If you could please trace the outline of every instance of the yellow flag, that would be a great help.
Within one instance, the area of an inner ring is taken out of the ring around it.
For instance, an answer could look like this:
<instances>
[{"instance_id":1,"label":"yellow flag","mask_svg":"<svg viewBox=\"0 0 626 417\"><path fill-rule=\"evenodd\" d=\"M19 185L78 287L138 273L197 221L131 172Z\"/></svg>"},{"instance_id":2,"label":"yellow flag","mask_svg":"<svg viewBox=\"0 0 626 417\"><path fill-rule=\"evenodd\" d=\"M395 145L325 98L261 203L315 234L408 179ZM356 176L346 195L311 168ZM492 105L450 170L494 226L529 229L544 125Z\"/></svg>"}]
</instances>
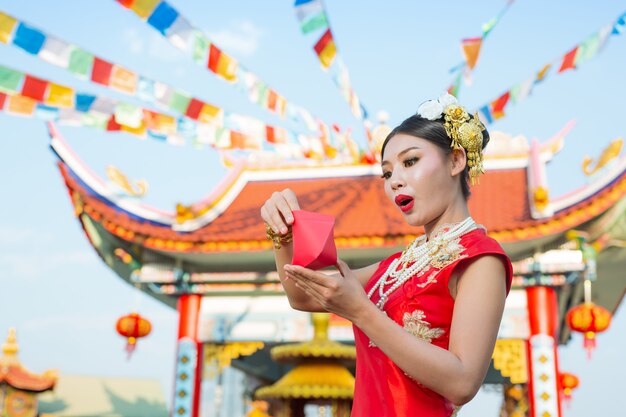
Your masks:
<instances>
[{"instance_id":1,"label":"yellow flag","mask_svg":"<svg viewBox=\"0 0 626 417\"><path fill-rule=\"evenodd\" d=\"M205 102L202 107L198 117L198 121L202 123L217 124L215 123L221 124L222 110L218 107L213 106Z\"/></svg>"},{"instance_id":2,"label":"yellow flag","mask_svg":"<svg viewBox=\"0 0 626 417\"><path fill-rule=\"evenodd\" d=\"M235 81L237 77L236 76L237 68L238 64L236 60L222 51L220 55L218 64L217 73L227 80L230 81Z\"/></svg>"},{"instance_id":3,"label":"yellow flag","mask_svg":"<svg viewBox=\"0 0 626 417\"><path fill-rule=\"evenodd\" d=\"M8 43L10 39L10 36L17 22L14 18L10 16L0 12L0 40L4 43Z\"/></svg>"},{"instance_id":4,"label":"yellow flag","mask_svg":"<svg viewBox=\"0 0 626 417\"><path fill-rule=\"evenodd\" d=\"M332 63L335 57L336 53L336 47L334 41L335 40L331 40L324 48L319 55L319 59L325 69L328 69Z\"/></svg>"},{"instance_id":5,"label":"yellow flag","mask_svg":"<svg viewBox=\"0 0 626 417\"><path fill-rule=\"evenodd\" d=\"M161 2L161 0L135 0L130 7L137 15L144 19L148 18L156 8L157 4Z\"/></svg>"},{"instance_id":6,"label":"yellow flag","mask_svg":"<svg viewBox=\"0 0 626 417\"><path fill-rule=\"evenodd\" d=\"M50 83L48 97L45 102L45 104L56 107L70 108L74 106L74 102L75 94L73 89L71 88L60 85L54 83Z\"/></svg>"}]
</instances>

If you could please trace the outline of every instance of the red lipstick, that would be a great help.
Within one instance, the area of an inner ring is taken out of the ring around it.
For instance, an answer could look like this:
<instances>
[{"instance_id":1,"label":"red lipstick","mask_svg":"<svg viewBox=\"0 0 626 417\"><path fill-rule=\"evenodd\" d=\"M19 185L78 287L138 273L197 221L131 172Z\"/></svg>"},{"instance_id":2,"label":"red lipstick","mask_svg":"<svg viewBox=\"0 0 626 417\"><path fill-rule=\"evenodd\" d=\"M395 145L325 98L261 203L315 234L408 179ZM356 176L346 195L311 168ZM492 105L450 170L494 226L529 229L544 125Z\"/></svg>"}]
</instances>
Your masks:
<instances>
[{"instance_id":1,"label":"red lipstick","mask_svg":"<svg viewBox=\"0 0 626 417\"><path fill-rule=\"evenodd\" d=\"M403 212L407 212L412 209L414 205L414 198L407 195L404 195L400 194L395 197L395 202Z\"/></svg>"}]
</instances>

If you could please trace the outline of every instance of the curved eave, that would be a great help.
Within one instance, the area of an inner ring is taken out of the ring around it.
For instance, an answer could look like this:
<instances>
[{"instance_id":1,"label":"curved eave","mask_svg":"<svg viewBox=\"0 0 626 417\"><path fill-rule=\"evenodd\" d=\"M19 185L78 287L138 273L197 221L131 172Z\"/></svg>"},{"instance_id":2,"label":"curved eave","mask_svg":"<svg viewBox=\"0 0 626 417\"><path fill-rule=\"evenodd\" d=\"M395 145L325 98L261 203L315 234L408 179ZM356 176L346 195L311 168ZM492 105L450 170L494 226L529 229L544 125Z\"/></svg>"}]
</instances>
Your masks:
<instances>
[{"instance_id":1,"label":"curved eave","mask_svg":"<svg viewBox=\"0 0 626 417\"><path fill-rule=\"evenodd\" d=\"M44 375L37 375L30 372L18 365L10 365L0 373L0 383L5 383L17 389L38 393L50 390L55 386L57 380L56 377L51 377Z\"/></svg>"}]
</instances>

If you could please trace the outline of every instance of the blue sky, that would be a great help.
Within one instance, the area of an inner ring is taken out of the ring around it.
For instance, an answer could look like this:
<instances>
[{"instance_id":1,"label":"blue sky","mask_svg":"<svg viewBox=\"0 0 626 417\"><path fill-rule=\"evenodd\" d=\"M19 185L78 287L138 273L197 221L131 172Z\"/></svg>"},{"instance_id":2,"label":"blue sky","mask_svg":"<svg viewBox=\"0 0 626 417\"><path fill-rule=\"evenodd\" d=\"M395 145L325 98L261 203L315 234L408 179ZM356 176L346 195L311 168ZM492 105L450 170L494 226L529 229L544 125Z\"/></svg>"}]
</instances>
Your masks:
<instances>
[{"instance_id":1,"label":"blue sky","mask_svg":"<svg viewBox=\"0 0 626 417\"><path fill-rule=\"evenodd\" d=\"M44 124L39 120L1 115L0 124L3 134L0 144L3 197L0 214L0 336L4 338L9 327L17 327L23 362L37 373L52 367L69 374L155 377L162 381L167 398L172 384L176 330L176 313L127 286L98 259L81 231L55 163ZM393 125L414 112L422 101L438 96L452 80L447 71L461 60L459 39L480 35L480 26L500 10L505 1L462 2L348 1L326 0L326 6L340 54L350 70L352 84L370 113L386 110ZM490 128L545 141L571 119L578 120L564 148L547 169L551 194L562 194L586 183L580 167L584 155L596 156L612 140L623 135L624 65L626 61L626 37L612 37L604 51L578 69L548 78L527 100L509 107L509 114ZM330 122L344 126L358 126L328 76L322 72L311 49L312 39L301 36L291 1L176 2L171 3L227 51L288 98ZM131 13L112 1L14 2L0 1L3 11L110 60L193 93L228 110L280 123L275 117L252 105L243 95L192 62ZM626 3L608 2L518 0L485 42L471 87L463 86L459 98L470 109L482 105L523 80L626 11ZM64 127L60 130L80 156L103 177L107 165L113 164L133 178L145 178L151 186L145 202L171 210L176 202L191 203L206 195L225 173L214 151L138 140L126 134L107 134L82 128ZM581 384L564 416L581 417L611 410L622 392L623 350L626 345L626 315L621 307L608 333L600 335L593 361L586 361L580 336L560 348L561 368L579 375ZM0 44L0 63L80 90L125 99L113 92L74 77L13 47ZM140 342L134 357L126 362L122 340L114 331L115 318L137 308L154 322L153 334ZM483 392L463 411L464 416L498 415L499 394Z\"/></svg>"}]
</instances>

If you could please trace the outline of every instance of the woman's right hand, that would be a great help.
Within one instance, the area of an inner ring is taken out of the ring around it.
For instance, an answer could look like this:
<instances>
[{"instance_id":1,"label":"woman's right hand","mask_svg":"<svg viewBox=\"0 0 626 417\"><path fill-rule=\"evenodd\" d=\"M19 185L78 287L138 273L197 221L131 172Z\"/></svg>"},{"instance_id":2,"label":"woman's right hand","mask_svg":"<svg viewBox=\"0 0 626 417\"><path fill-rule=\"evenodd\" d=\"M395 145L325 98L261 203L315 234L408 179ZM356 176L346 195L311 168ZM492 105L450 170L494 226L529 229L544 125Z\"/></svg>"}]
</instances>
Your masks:
<instances>
[{"instance_id":1,"label":"woman's right hand","mask_svg":"<svg viewBox=\"0 0 626 417\"><path fill-rule=\"evenodd\" d=\"M270 225L274 232L282 235L288 233L288 227L293 223L294 219L292 211L300 209L297 198L294 192L288 188L278 192L274 192L268 200L264 204L261 209L261 216L266 223Z\"/></svg>"}]
</instances>

